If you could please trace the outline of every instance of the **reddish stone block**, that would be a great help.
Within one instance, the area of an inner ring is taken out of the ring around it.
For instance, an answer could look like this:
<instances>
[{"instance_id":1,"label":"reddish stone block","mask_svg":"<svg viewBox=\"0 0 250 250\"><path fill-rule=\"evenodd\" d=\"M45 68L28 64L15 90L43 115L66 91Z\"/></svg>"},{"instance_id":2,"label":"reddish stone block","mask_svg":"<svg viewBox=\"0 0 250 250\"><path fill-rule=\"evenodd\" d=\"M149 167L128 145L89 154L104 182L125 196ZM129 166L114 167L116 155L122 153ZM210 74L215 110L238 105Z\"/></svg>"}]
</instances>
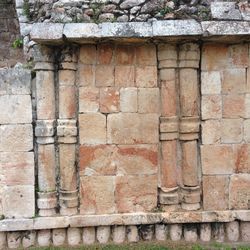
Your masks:
<instances>
[{"instance_id":1,"label":"reddish stone block","mask_svg":"<svg viewBox=\"0 0 250 250\"><path fill-rule=\"evenodd\" d=\"M201 108L202 112L202 118L203 120L212 119L217 119L221 118L222 114L222 103L221 96L219 95L204 95L206 96L202 96Z\"/></svg>"},{"instance_id":2,"label":"reddish stone block","mask_svg":"<svg viewBox=\"0 0 250 250\"><path fill-rule=\"evenodd\" d=\"M116 176L116 183L115 196L117 207L117 211L120 213L143 212L149 212L157 206L157 175L149 175L151 176L143 175L138 176Z\"/></svg>"},{"instance_id":3,"label":"reddish stone block","mask_svg":"<svg viewBox=\"0 0 250 250\"><path fill-rule=\"evenodd\" d=\"M59 89L59 118L75 118L76 116L76 90L75 86L60 86Z\"/></svg>"},{"instance_id":4,"label":"reddish stone block","mask_svg":"<svg viewBox=\"0 0 250 250\"><path fill-rule=\"evenodd\" d=\"M80 49L79 59L80 63L87 64L95 64L96 62L96 46L94 45L82 45Z\"/></svg>"},{"instance_id":5,"label":"reddish stone block","mask_svg":"<svg viewBox=\"0 0 250 250\"><path fill-rule=\"evenodd\" d=\"M156 66L137 66L136 69L135 77L136 81L136 86L139 87L157 87L157 70Z\"/></svg>"},{"instance_id":6,"label":"reddish stone block","mask_svg":"<svg viewBox=\"0 0 250 250\"><path fill-rule=\"evenodd\" d=\"M79 90L79 112L97 112L99 109L99 88L91 87L80 87Z\"/></svg>"},{"instance_id":7,"label":"reddish stone block","mask_svg":"<svg viewBox=\"0 0 250 250\"><path fill-rule=\"evenodd\" d=\"M250 191L250 178L249 174L238 174L236 175L232 175L230 179L229 194L230 192L230 209L249 209Z\"/></svg>"},{"instance_id":8,"label":"reddish stone block","mask_svg":"<svg viewBox=\"0 0 250 250\"><path fill-rule=\"evenodd\" d=\"M120 65L122 66L116 66L115 69L115 86L124 87L131 87L135 86L135 70L134 66Z\"/></svg>"},{"instance_id":9,"label":"reddish stone block","mask_svg":"<svg viewBox=\"0 0 250 250\"><path fill-rule=\"evenodd\" d=\"M115 195L115 187L114 185L115 181L115 177L107 176L85 176L80 178L80 214L111 214L116 212Z\"/></svg>"},{"instance_id":10,"label":"reddish stone block","mask_svg":"<svg viewBox=\"0 0 250 250\"><path fill-rule=\"evenodd\" d=\"M122 45L118 45L116 49L116 64L133 64L135 59L135 47L133 46Z\"/></svg>"},{"instance_id":11,"label":"reddish stone block","mask_svg":"<svg viewBox=\"0 0 250 250\"><path fill-rule=\"evenodd\" d=\"M233 147L230 145L205 145L201 146L201 156L202 170L203 174L232 174L234 171L235 166L234 163L234 156Z\"/></svg>"},{"instance_id":12,"label":"reddish stone block","mask_svg":"<svg viewBox=\"0 0 250 250\"><path fill-rule=\"evenodd\" d=\"M243 120L241 119L222 119L221 122L221 142L224 143L239 143L242 141L243 137L243 128L242 123L243 125Z\"/></svg>"},{"instance_id":13,"label":"reddish stone block","mask_svg":"<svg viewBox=\"0 0 250 250\"><path fill-rule=\"evenodd\" d=\"M99 87L103 87L114 86L114 66L108 65L97 65L96 68L96 86Z\"/></svg>"},{"instance_id":14,"label":"reddish stone block","mask_svg":"<svg viewBox=\"0 0 250 250\"><path fill-rule=\"evenodd\" d=\"M75 83L75 73L76 75L75 71L71 70L59 70L58 74L59 76L59 85L74 85Z\"/></svg>"},{"instance_id":15,"label":"reddish stone block","mask_svg":"<svg viewBox=\"0 0 250 250\"><path fill-rule=\"evenodd\" d=\"M95 66L89 65L79 65L78 76L78 81L80 86L94 86L95 82Z\"/></svg>"},{"instance_id":16,"label":"reddish stone block","mask_svg":"<svg viewBox=\"0 0 250 250\"><path fill-rule=\"evenodd\" d=\"M159 89L157 88L139 88L138 91L138 112L141 113L159 113L160 107Z\"/></svg>"},{"instance_id":17,"label":"reddish stone block","mask_svg":"<svg viewBox=\"0 0 250 250\"><path fill-rule=\"evenodd\" d=\"M85 176L96 175L115 175L117 171L117 164L115 160L116 160L114 156L116 149L115 145L98 145L96 146L80 146L79 156L80 160L80 175L82 176L87 175Z\"/></svg>"},{"instance_id":18,"label":"reddish stone block","mask_svg":"<svg viewBox=\"0 0 250 250\"><path fill-rule=\"evenodd\" d=\"M232 63L233 67L243 68L247 68L249 64L249 59L248 44L236 44L238 45L233 45L229 47L229 50L230 60Z\"/></svg>"},{"instance_id":19,"label":"reddish stone block","mask_svg":"<svg viewBox=\"0 0 250 250\"><path fill-rule=\"evenodd\" d=\"M203 122L202 123L202 144L216 144L220 143L221 135L221 121L219 120L207 120Z\"/></svg>"},{"instance_id":20,"label":"reddish stone block","mask_svg":"<svg viewBox=\"0 0 250 250\"><path fill-rule=\"evenodd\" d=\"M100 111L103 113L109 113L118 112L120 108L119 109L120 104L119 106L120 101L119 90L115 88L101 88L100 91Z\"/></svg>"},{"instance_id":21,"label":"reddish stone block","mask_svg":"<svg viewBox=\"0 0 250 250\"><path fill-rule=\"evenodd\" d=\"M114 52L114 46L109 44L99 44L97 48L97 63L100 64L109 64L113 62Z\"/></svg>"},{"instance_id":22,"label":"reddish stone block","mask_svg":"<svg viewBox=\"0 0 250 250\"><path fill-rule=\"evenodd\" d=\"M210 71L208 72L202 72L201 75L201 92L203 95L206 94L221 94L221 75L219 71Z\"/></svg>"},{"instance_id":23,"label":"reddish stone block","mask_svg":"<svg viewBox=\"0 0 250 250\"><path fill-rule=\"evenodd\" d=\"M148 45L141 45L136 47L136 63L139 65L155 65L157 64L156 55L156 49L155 45L151 44L146 44Z\"/></svg>"},{"instance_id":24,"label":"reddish stone block","mask_svg":"<svg viewBox=\"0 0 250 250\"><path fill-rule=\"evenodd\" d=\"M245 96L243 95L225 95L227 96L223 96L223 107L222 114L223 118L235 118L244 117L245 115Z\"/></svg>"},{"instance_id":25,"label":"reddish stone block","mask_svg":"<svg viewBox=\"0 0 250 250\"><path fill-rule=\"evenodd\" d=\"M235 152L234 159L235 161L236 173L250 173L250 144L239 144L234 146L234 154Z\"/></svg>"},{"instance_id":26,"label":"reddish stone block","mask_svg":"<svg viewBox=\"0 0 250 250\"><path fill-rule=\"evenodd\" d=\"M229 177L227 176L222 176L215 175L211 176L203 176L203 202L204 210L224 210L228 209L229 205L228 203L229 195L228 187L229 185Z\"/></svg>"}]
</instances>

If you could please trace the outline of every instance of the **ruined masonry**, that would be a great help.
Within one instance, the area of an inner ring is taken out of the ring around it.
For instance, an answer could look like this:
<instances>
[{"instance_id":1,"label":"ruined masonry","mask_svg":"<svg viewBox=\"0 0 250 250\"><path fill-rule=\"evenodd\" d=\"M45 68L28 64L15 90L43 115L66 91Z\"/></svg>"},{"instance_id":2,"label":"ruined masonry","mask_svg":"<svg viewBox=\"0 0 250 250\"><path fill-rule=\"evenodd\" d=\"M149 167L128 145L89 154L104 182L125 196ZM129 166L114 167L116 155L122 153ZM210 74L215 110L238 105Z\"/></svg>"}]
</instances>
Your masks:
<instances>
[{"instance_id":1,"label":"ruined masonry","mask_svg":"<svg viewBox=\"0 0 250 250\"><path fill-rule=\"evenodd\" d=\"M0 249L37 246L84 245L113 242L118 243L157 240L217 242L250 242L250 36L250 22L242 19L219 18L214 6L234 9L228 2L211 4L212 13L216 20L198 21L192 19L178 20L154 20L150 22L62 23L32 23L21 19L20 8L22 1L16 1L21 33L24 37L24 56L29 63L12 66L11 55L1 59L0 84ZM11 0L3 3L12 8ZM19 51L15 60L21 61ZM6 24L6 20L0 16L0 21ZM244 9L246 18L249 8Z\"/></svg>"}]
</instances>

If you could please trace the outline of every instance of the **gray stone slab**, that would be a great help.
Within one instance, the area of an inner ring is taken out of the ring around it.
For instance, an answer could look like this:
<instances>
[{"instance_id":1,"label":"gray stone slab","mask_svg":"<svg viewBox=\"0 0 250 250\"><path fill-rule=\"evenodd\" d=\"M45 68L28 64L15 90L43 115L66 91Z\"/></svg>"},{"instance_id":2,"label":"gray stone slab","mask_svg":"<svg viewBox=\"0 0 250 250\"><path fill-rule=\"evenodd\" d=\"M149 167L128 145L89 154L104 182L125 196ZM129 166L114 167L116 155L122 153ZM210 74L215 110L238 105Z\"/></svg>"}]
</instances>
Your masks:
<instances>
[{"instance_id":1,"label":"gray stone slab","mask_svg":"<svg viewBox=\"0 0 250 250\"><path fill-rule=\"evenodd\" d=\"M239 10L240 9L236 9L236 2L234 1L230 2L211 2L211 11L212 17L213 19L228 20L241 20L242 18L241 14Z\"/></svg>"},{"instance_id":2,"label":"gray stone slab","mask_svg":"<svg viewBox=\"0 0 250 250\"><path fill-rule=\"evenodd\" d=\"M194 20L167 20L165 21L154 21L153 24L153 37L157 37L176 36L193 36L202 35L202 29L200 23Z\"/></svg>"},{"instance_id":3,"label":"gray stone slab","mask_svg":"<svg viewBox=\"0 0 250 250\"><path fill-rule=\"evenodd\" d=\"M63 30L64 24L60 23L37 23L33 24L30 35L31 36L31 40L33 40L37 42L46 42L48 41L59 42L63 40Z\"/></svg>"},{"instance_id":4,"label":"gray stone slab","mask_svg":"<svg viewBox=\"0 0 250 250\"><path fill-rule=\"evenodd\" d=\"M211 36L234 35L250 35L250 22L242 21L204 21L206 22L201 22L201 24L203 31L203 36Z\"/></svg>"}]
</instances>

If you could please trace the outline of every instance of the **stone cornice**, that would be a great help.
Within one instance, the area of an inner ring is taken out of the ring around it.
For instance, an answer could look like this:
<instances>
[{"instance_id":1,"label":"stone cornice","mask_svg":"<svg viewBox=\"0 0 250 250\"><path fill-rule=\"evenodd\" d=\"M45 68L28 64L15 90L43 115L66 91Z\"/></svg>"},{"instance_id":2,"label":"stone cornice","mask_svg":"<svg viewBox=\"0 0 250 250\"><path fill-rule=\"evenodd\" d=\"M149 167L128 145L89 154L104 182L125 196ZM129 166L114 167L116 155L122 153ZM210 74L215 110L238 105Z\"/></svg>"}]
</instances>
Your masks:
<instances>
[{"instance_id":1,"label":"stone cornice","mask_svg":"<svg viewBox=\"0 0 250 250\"><path fill-rule=\"evenodd\" d=\"M53 23L36 23L32 25L31 36L31 40L40 43L49 43L56 44L64 42L62 41L75 42L81 42L96 41L104 39L120 40L129 39L147 40L152 39L171 39L175 38L180 39L184 37L189 40L193 38L203 40L221 40L221 37L237 37L237 42L239 37L244 37L245 40L250 38L250 22L244 21L212 21L198 22L195 20L168 20L166 21L140 22L114 23L103 23L99 24L89 23L71 23L67 24Z\"/></svg>"}]
</instances>

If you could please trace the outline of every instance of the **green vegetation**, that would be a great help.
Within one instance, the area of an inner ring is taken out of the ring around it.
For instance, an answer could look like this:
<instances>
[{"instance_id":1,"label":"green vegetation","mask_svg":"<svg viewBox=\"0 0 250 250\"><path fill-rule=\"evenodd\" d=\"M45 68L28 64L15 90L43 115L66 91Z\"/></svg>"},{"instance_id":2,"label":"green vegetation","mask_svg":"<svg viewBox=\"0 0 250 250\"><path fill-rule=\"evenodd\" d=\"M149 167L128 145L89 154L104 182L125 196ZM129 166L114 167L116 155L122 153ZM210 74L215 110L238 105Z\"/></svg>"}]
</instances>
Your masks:
<instances>
[{"instance_id":1,"label":"green vegetation","mask_svg":"<svg viewBox=\"0 0 250 250\"><path fill-rule=\"evenodd\" d=\"M24 47L23 46L23 42L22 38L17 38L12 44L12 47L15 49Z\"/></svg>"},{"instance_id":2,"label":"green vegetation","mask_svg":"<svg viewBox=\"0 0 250 250\"><path fill-rule=\"evenodd\" d=\"M31 17L30 9L29 0L24 0L23 3L23 15L25 15L28 19L29 21Z\"/></svg>"}]
</instances>

